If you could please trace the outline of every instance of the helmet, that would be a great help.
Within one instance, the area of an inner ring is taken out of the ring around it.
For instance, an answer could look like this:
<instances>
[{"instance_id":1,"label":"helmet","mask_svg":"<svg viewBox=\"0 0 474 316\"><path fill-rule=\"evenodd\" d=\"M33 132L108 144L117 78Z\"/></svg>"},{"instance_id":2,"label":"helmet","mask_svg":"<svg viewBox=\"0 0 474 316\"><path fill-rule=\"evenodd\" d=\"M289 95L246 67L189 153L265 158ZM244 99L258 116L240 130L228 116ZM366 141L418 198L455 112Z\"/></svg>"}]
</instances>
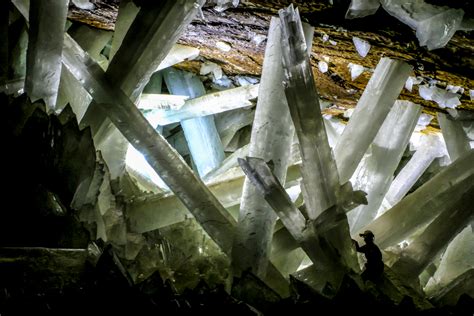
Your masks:
<instances>
[{"instance_id":1,"label":"helmet","mask_svg":"<svg viewBox=\"0 0 474 316\"><path fill-rule=\"evenodd\" d=\"M368 230L367 230L362 233L358 235L365 238L366 237L373 238L375 237L372 231Z\"/></svg>"}]
</instances>

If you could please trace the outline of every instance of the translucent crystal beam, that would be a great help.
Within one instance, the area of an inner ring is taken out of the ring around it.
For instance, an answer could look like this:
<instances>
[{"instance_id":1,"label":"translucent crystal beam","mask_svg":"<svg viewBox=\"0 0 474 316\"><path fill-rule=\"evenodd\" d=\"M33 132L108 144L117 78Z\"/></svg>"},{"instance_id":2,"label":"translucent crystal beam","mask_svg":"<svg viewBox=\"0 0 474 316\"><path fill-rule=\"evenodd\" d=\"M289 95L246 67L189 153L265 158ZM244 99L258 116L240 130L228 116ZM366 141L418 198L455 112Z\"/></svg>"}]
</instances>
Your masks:
<instances>
[{"instance_id":1,"label":"translucent crystal beam","mask_svg":"<svg viewBox=\"0 0 474 316\"><path fill-rule=\"evenodd\" d=\"M450 242L474 217L474 186L470 186L470 189L461 196L452 207L444 209L423 232L420 236L416 237L414 241L406 248L402 252L399 259L392 265L392 269L409 281L414 281L419 275L434 258L438 254L448 246Z\"/></svg>"},{"instance_id":2,"label":"translucent crystal beam","mask_svg":"<svg viewBox=\"0 0 474 316\"><path fill-rule=\"evenodd\" d=\"M65 0L46 0L42 1L32 1L30 5L29 14L29 36L27 56L27 67L25 83L25 90L33 101L40 99L44 100L47 106L51 109L55 108L59 86L61 73L61 53L63 46L63 36L65 29L66 19L69 1Z\"/></svg>"},{"instance_id":3,"label":"translucent crystal beam","mask_svg":"<svg viewBox=\"0 0 474 316\"><path fill-rule=\"evenodd\" d=\"M360 206L350 212L349 217L351 224L351 231L357 231L369 223L376 217L378 208L382 202L384 196L388 189L393 178L394 173L399 163L416 125L421 111L421 107L408 101L396 101L390 112L381 127L369 149L370 155L363 159L351 181L354 187L367 193L368 204Z\"/></svg>"},{"instance_id":4,"label":"translucent crystal beam","mask_svg":"<svg viewBox=\"0 0 474 316\"><path fill-rule=\"evenodd\" d=\"M256 99L258 94L259 84L254 85L250 85L208 94L188 100L178 109L163 109L153 111L152 115L156 116L159 125L166 125L188 119L210 115L240 108L252 106L252 102L250 100Z\"/></svg>"},{"instance_id":5,"label":"translucent crystal beam","mask_svg":"<svg viewBox=\"0 0 474 316\"><path fill-rule=\"evenodd\" d=\"M166 141L147 121L136 107L120 89L111 85L102 69L66 34L64 43L63 60L65 65L93 97L96 102L102 106L114 124L134 147L143 154L153 168L201 224L203 228L216 243L225 251L231 248L232 231L235 221L204 184L199 180L182 159Z\"/></svg>"},{"instance_id":6,"label":"translucent crystal beam","mask_svg":"<svg viewBox=\"0 0 474 316\"><path fill-rule=\"evenodd\" d=\"M350 119L334 150L334 154L341 183L347 182L351 177L369 146L372 142L403 87L412 69L407 63L387 58L382 58L379 62L360 99L355 110Z\"/></svg>"},{"instance_id":7,"label":"translucent crystal beam","mask_svg":"<svg viewBox=\"0 0 474 316\"><path fill-rule=\"evenodd\" d=\"M289 108L298 138L302 162L302 170L303 182L302 191L310 219L314 219L324 211L336 203L336 193L339 189L339 180L336 165L332 155L321 113L310 62L309 57L306 53L306 46L298 11L291 6L285 10L280 10L280 18L282 22L282 44L283 66L285 74L285 92Z\"/></svg>"},{"instance_id":8,"label":"translucent crystal beam","mask_svg":"<svg viewBox=\"0 0 474 316\"><path fill-rule=\"evenodd\" d=\"M416 151L408 162L398 174L391 184L389 189L384 197L388 203L390 208L399 202L409 191L436 158L442 156L443 152L440 149L441 144L437 136L433 135L426 135L423 139L424 143ZM380 215L386 211L385 207L382 207L378 213Z\"/></svg>"},{"instance_id":9,"label":"translucent crystal beam","mask_svg":"<svg viewBox=\"0 0 474 316\"><path fill-rule=\"evenodd\" d=\"M448 209L452 209L461 198L465 192L468 192L474 185L474 165L472 162L474 158L474 150L471 150L451 164L411 194L406 197L393 207L361 230L362 231L367 229L372 230L376 237L378 245L383 248L393 245L407 238L416 230L439 214Z\"/></svg>"},{"instance_id":10,"label":"translucent crystal beam","mask_svg":"<svg viewBox=\"0 0 474 316\"><path fill-rule=\"evenodd\" d=\"M312 247L319 247L318 257L312 257L308 254L315 264L324 270L330 272L328 278L335 280L341 277L346 268L351 268L356 265L356 261L353 248L350 242L349 229L344 209L337 201L341 193L337 169L332 154L321 113L309 58L306 53L303 29L298 10L294 10L292 4L286 9L278 11L282 22L282 44L283 66L285 74L285 91L290 111L297 134L302 162L302 172L303 180L302 191L306 206L307 213L310 220L315 220L315 231L317 235ZM339 252L337 258L333 256L334 252Z\"/></svg>"},{"instance_id":11,"label":"translucent crystal beam","mask_svg":"<svg viewBox=\"0 0 474 316\"><path fill-rule=\"evenodd\" d=\"M215 125L213 115L209 116L204 116L181 121L181 125L192 157L200 176L202 177L219 166L221 162L225 159L224 150ZM169 91L173 94L189 96L191 98L198 98L206 93L204 85L196 75L179 70L169 68L163 71L163 76Z\"/></svg>"},{"instance_id":12,"label":"translucent crystal beam","mask_svg":"<svg viewBox=\"0 0 474 316\"><path fill-rule=\"evenodd\" d=\"M441 129L451 161L454 161L471 149L469 142L471 142L463 129L461 121L450 120L446 114L440 113L438 111L438 121L440 125Z\"/></svg>"},{"instance_id":13,"label":"translucent crystal beam","mask_svg":"<svg viewBox=\"0 0 474 316\"><path fill-rule=\"evenodd\" d=\"M281 38L280 21L276 18L272 18L268 36L255 117L252 128L249 155L261 158L267 161L274 160L274 171L281 183L285 183L286 172L294 130L282 87L283 71L281 64L281 49L280 42ZM263 276L265 272L269 256L272 235L276 217L271 208L257 192L254 186L247 179L244 185L239 218L239 222L234 239L232 254L232 262L235 274L239 275L241 271L251 268L256 275Z\"/></svg>"}]
</instances>

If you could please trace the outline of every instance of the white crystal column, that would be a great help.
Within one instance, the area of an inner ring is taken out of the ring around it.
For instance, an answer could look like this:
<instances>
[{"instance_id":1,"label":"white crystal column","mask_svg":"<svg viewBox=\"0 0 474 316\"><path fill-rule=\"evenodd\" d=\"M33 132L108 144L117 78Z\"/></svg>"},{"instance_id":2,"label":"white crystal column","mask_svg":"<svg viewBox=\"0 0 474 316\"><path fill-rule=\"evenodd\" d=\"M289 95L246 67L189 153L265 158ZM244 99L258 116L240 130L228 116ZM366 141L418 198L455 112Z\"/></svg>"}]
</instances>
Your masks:
<instances>
[{"instance_id":1,"label":"white crystal column","mask_svg":"<svg viewBox=\"0 0 474 316\"><path fill-rule=\"evenodd\" d=\"M368 204L359 206L349 213L349 217L352 232L357 231L369 223L376 217L378 208L379 208L393 178L393 175L399 163L415 127L419 116L421 112L421 107L408 101L396 101L390 112L381 127L369 149L369 155L363 159L356 172L351 180L355 189L362 190L367 193Z\"/></svg>"},{"instance_id":2,"label":"white crystal column","mask_svg":"<svg viewBox=\"0 0 474 316\"><path fill-rule=\"evenodd\" d=\"M25 90L33 101L40 99L44 100L47 106L51 109L55 108L59 86L61 73L61 57L68 5L69 1L65 0L44 0L42 1L32 1L30 5L29 14L29 38L27 54L27 63L25 85Z\"/></svg>"},{"instance_id":3,"label":"white crystal column","mask_svg":"<svg viewBox=\"0 0 474 316\"><path fill-rule=\"evenodd\" d=\"M252 106L252 102L250 100L256 99L258 94L259 84L255 85L250 85L211 93L185 101L184 105L178 109L160 109L152 111L151 115L156 116L156 120L159 125L166 125L189 119L211 115L223 112ZM138 108L142 108L140 104Z\"/></svg>"},{"instance_id":4,"label":"white crystal column","mask_svg":"<svg viewBox=\"0 0 474 316\"><path fill-rule=\"evenodd\" d=\"M454 161L471 149L469 142L470 141L463 129L461 121L450 120L446 114L440 113L438 111L438 121L440 125L441 129L451 161Z\"/></svg>"},{"instance_id":5,"label":"white crystal column","mask_svg":"<svg viewBox=\"0 0 474 316\"><path fill-rule=\"evenodd\" d=\"M303 181L302 190L309 218L314 220L324 211L336 203L336 195L339 188L339 182L337 170L328 141L326 131L321 112L309 58L306 52L306 46L304 41L302 25L299 19L299 15L292 7L284 11L280 11L280 17L284 23L282 29L283 64L285 75L285 91L292 119L298 137L302 161L302 171Z\"/></svg>"},{"instance_id":6,"label":"white crystal column","mask_svg":"<svg viewBox=\"0 0 474 316\"><path fill-rule=\"evenodd\" d=\"M190 152L199 174L202 177L214 169L218 167L225 157L223 147L215 125L213 116L205 116L181 121L181 124ZM169 91L173 94L189 96L191 98L196 98L206 93L204 85L197 76L191 73L187 73L179 70L169 68L163 71L164 78Z\"/></svg>"},{"instance_id":7,"label":"white crystal column","mask_svg":"<svg viewBox=\"0 0 474 316\"><path fill-rule=\"evenodd\" d=\"M253 157L259 157L266 161L273 160L275 174L283 185L285 182L286 172L294 130L282 86L283 72L281 61L281 38L280 21L276 18L272 18L268 35L255 118L253 123L249 154ZM232 264L236 275L249 268L258 276L265 275L276 216L271 207L267 204L262 196L258 194L254 186L246 179L244 185L238 225L234 239L232 253Z\"/></svg>"},{"instance_id":8,"label":"white crystal column","mask_svg":"<svg viewBox=\"0 0 474 316\"><path fill-rule=\"evenodd\" d=\"M423 232L420 236L416 237L414 241L400 253L400 258L392 265L392 269L407 280L415 280L418 276L434 258L438 253L448 246L449 243L474 217L473 207L474 203L474 186L471 186L456 203L449 208L444 209L440 215L433 220Z\"/></svg>"},{"instance_id":9,"label":"white crystal column","mask_svg":"<svg viewBox=\"0 0 474 316\"><path fill-rule=\"evenodd\" d=\"M410 65L402 61L385 58L381 58L358 103L334 150L334 153L341 183L347 182L351 177L369 146L371 144L403 87L412 69Z\"/></svg>"},{"instance_id":10,"label":"white crystal column","mask_svg":"<svg viewBox=\"0 0 474 316\"><path fill-rule=\"evenodd\" d=\"M442 145L440 141L436 135L427 135L423 137L424 143L416 151L408 162L398 174L391 184L385 196L385 199L388 203L390 207L398 203L408 192L418 180L435 159L442 156L444 151L440 149ZM378 213L379 216L386 211L386 207L383 204Z\"/></svg>"},{"instance_id":11,"label":"white crystal column","mask_svg":"<svg viewBox=\"0 0 474 316\"><path fill-rule=\"evenodd\" d=\"M472 162L474 158L474 150L471 150L451 164L415 191L406 197L393 207L361 230L372 230L376 237L377 244L382 248L393 245L407 238L420 227L428 222L445 210L450 209L457 204L465 192L468 192L474 185L474 165Z\"/></svg>"}]
</instances>

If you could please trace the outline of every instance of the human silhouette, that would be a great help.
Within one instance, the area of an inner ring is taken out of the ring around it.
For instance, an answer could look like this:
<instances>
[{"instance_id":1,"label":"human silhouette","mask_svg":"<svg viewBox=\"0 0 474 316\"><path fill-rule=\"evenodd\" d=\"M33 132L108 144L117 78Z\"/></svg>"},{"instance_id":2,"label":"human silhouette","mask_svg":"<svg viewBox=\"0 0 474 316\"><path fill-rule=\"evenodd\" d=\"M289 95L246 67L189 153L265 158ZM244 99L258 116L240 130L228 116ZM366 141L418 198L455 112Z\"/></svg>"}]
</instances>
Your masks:
<instances>
[{"instance_id":1,"label":"human silhouette","mask_svg":"<svg viewBox=\"0 0 474 316\"><path fill-rule=\"evenodd\" d=\"M365 268L361 275L364 281L369 280L376 283L376 282L380 281L383 272L384 266L382 259L382 255L380 250L374 242L375 235L369 230L367 230L363 233L358 235L364 238L365 245L359 246L358 242L354 239L353 242L358 252L364 253L367 261L365 265Z\"/></svg>"}]
</instances>

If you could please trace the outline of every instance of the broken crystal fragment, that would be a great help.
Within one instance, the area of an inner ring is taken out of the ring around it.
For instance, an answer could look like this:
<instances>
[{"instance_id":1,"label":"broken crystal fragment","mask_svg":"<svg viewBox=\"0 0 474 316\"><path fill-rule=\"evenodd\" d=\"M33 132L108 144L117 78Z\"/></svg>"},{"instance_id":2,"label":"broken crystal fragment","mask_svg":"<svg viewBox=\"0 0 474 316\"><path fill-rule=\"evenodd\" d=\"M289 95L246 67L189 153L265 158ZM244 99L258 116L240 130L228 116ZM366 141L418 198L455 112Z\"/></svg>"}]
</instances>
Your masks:
<instances>
[{"instance_id":1,"label":"broken crystal fragment","mask_svg":"<svg viewBox=\"0 0 474 316\"><path fill-rule=\"evenodd\" d=\"M474 90L469 90L469 94L471 101L474 100Z\"/></svg>"},{"instance_id":2,"label":"broken crystal fragment","mask_svg":"<svg viewBox=\"0 0 474 316\"><path fill-rule=\"evenodd\" d=\"M318 66L319 70L323 73L326 73L328 70L328 66L327 62L323 61L319 61Z\"/></svg>"},{"instance_id":3,"label":"broken crystal fragment","mask_svg":"<svg viewBox=\"0 0 474 316\"><path fill-rule=\"evenodd\" d=\"M95 5L88 0L72 0L73 4L80 9L87 10L93 10L95 7Z\"/></svg>"},{"instance_id":4,"label":"broken crystal fragment","mask_svg":"<svg viewBox=\"0 0 474 316\"><path fill-rule=\"evenodd\" d=\"M378 0L351 0L350 6L349 7L346 13L345 18L348 19L360 18L374 14L376 12L380 5L380 1Z\"/></svg>"},{"instance_id":5,"label":"broken crystal fragment","mask_svg":"<svg viewBox=\"0 0 474 316\"><path fill-rule=\"evenodd\" d=\"M358 53L361 57L366 57L371 47L371 46L368 41L361 39L357 37L353 37L352 39Z\"/></svg>"},{"instance_id":6,"label":"broken crystal fragment","mask_svg":"<svg viewBox=\"0 0 474 316\"><path fill-rule=\"evenodd\" d=\"M350 64L349 62L348 67L351 73L351 80L353 81L359 77L365 70L365 67L362 66L357 64L351 63Z\"/></svg>"},{"instance_id":7,"label":"broken crystal fragment","mask_svg":"<svg viewBox=\"0 0 474 316\"><path fill-rule=\"evenodd\" d=\"M417 125L415 128L415 131L421 131L425 129L430 123L434 117L432 115L424 113L421 113L421 114L418 120Z\"/></svg>"},{"instance_id":8,"label":"broken crystal fragment","mask_svg":"<svg viewBox=\"0 0 474 316\"><path fill-rule=\"evenodd\" d=\"M206 75L212 73L214 79L217 80L221 79L223 76L223 72L221 67L215 63L211 62L206 62L202 64L200 70L200 75Z\"/></svg>"},{"instance_id":9,"label":"broken crystal fragment","mask_svg":"<svg viewBox=\"0 0 474 316\"><path fill-rule=\"evenodd\" d=\"M418 77L409 76L405 84L405 88L409 91L411 92L413 87L413 85L417 85L421 83L422 83L423 79L424 78Z\"/></svg>"},{"instance_id":10,"label":"broken crystal fragment","mask_svg":"<svg viewBox=\"0 0 474 316\"><path fill-rule=\"evenodd\" d=\"M214 3L216 4L214 8L217 12L222 12L229 8L238 6L240 1L238 0L215 0Z\"/></svg>"},{"instance_id":11,"label":"broken crystal fragment","mask_svg":"<svg viewBox=\"0 0 474 316\"><path fill-rule=\"evenodd\" d=\"M444 47L459 28L461 24L464 14L464 10L445 7L437 6L426 3L422 0L413 1L409 0L381 0L382 7L390 14L416 31L416 36L419 42L420 46L426 46L430 50Z\"/></svg>"},{"instance_id":12,"label":"broken crystal fragment","mask_svg":"<svg viewBox=\"0 0 474 316\"><path fill-rule=\"evenodd\" d=\"M225 52L229 52L232 48L229 44L226 43L221 41L217 41L216 43L216 47L220 50Z\"/></svg>"},{"instance_id":13,"label":"broken crystal fragment","mask_svg":"<svg viewBox=\"0 0 474 316\"><path fill-rule=\"evenodd\" d=\"M462 95L464 92L464 88L463 88L459 86L447 85L446 88L446 90L451 92L454 93L458 93L458 92Z\"/></svg>"},{"instance_id":14,"label":"broken crystal fragment","mask_svg":"<svg viewBox=\"0 0 474 316\"><path fill-rule=\"evenodd\" d=\"M258 46L267 39L267 36L262 34L254 34L251 39L251 41L257 45Z\"/></svg>"},{"instance_id":15,"label":"broken crystal fragment","mask_svg":"<svg viewBox=\"0 0 474 316\"><path fill-rule=\"evenodd\" d=\"M455 108L462 103L458 100L460 99L460 95L439 88L435 86L423 85L419 87L419 94L423 99L436 102L441 108Z\"/></svg>"}]
</instances>

